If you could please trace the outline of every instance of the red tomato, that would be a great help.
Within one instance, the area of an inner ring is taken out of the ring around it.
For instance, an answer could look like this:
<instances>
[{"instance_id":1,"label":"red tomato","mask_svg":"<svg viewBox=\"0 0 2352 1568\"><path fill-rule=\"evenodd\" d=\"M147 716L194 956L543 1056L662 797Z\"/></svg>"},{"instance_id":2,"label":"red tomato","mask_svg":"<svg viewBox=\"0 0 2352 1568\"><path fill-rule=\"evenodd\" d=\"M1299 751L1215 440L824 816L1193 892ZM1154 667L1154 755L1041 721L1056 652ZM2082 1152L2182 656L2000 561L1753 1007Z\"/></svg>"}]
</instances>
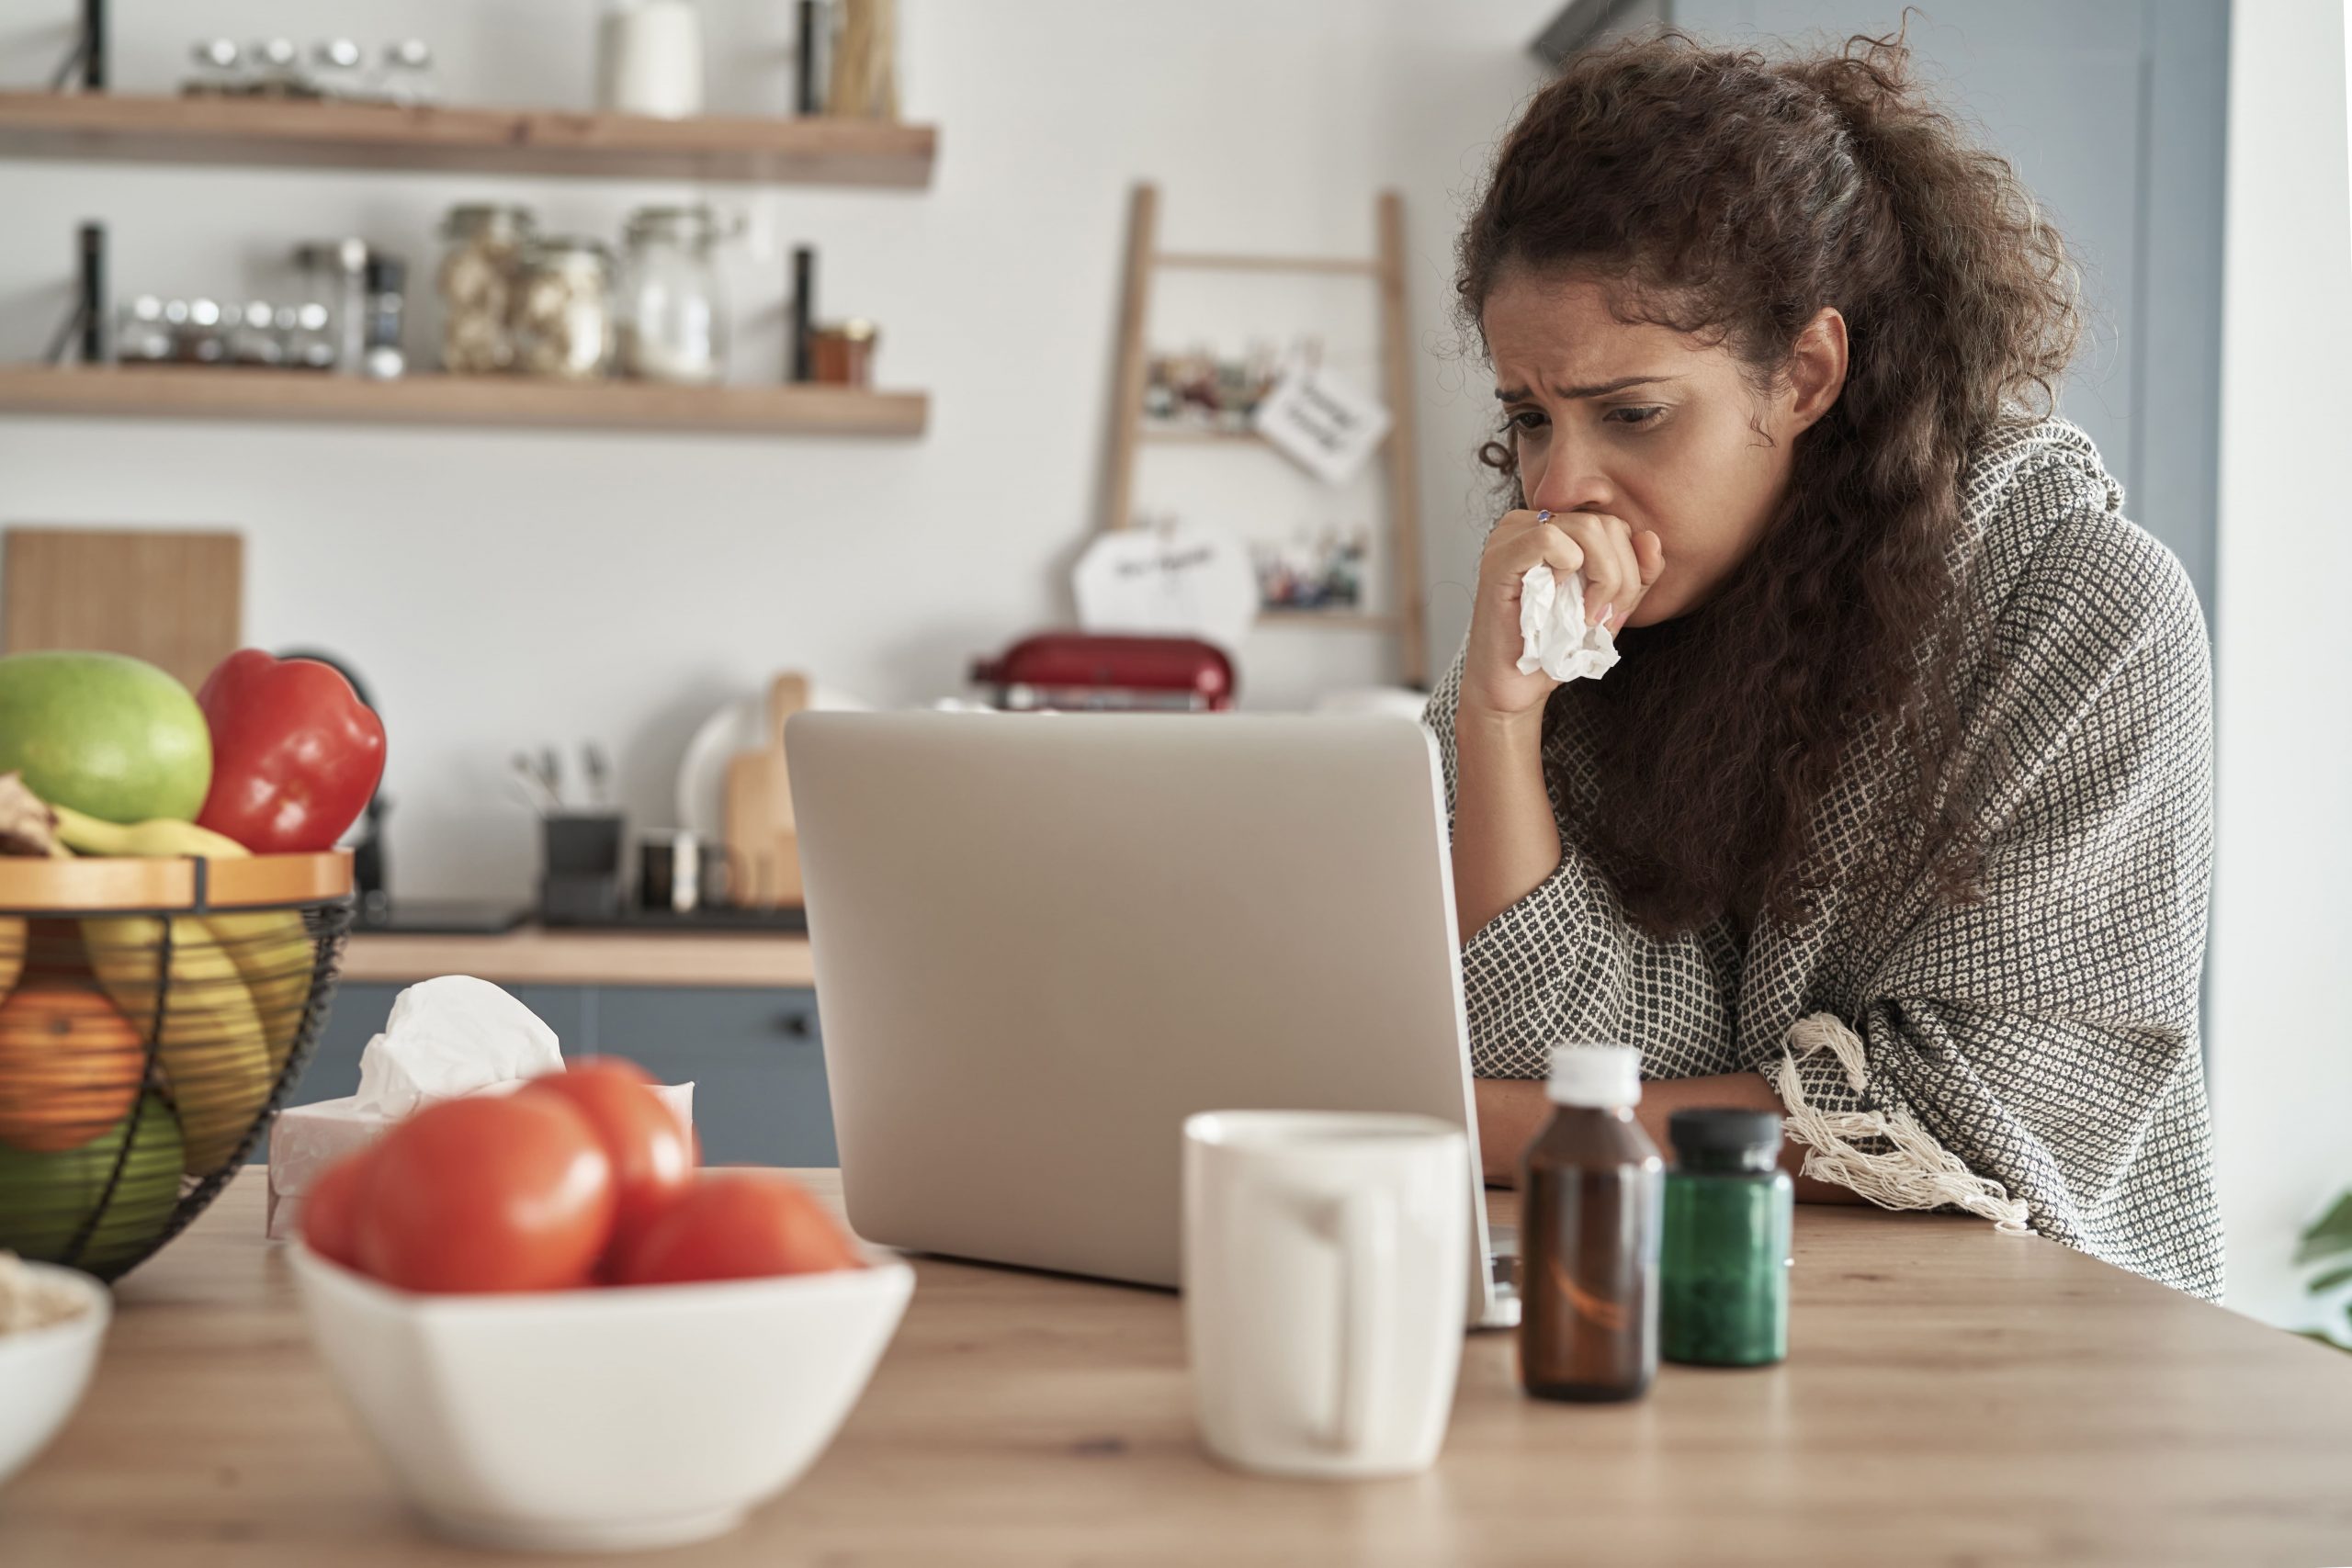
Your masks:
<instances>
[{"instance_id":1,"label":"red tomato","mask_svg":"<svg viewBox=\"0 0 2352 1568\"><path fill-rule=\"evenodd\" d=\"M358 1243L359 1222L368 1203L368 1187L372 1179L376 1145L366 1146L345 1156L325 1169L303 1199L300 1219L303 1237L313 1252L346 1268L361 1269Z\"/></svg>"},{"instance_id":2,"label":"red tomato","mask_svg":"<svg viewBox=\"0 0 2352 1568\"><path fill-rule=\"evenodd\" d=\"M338 671L313 659L277 660L259 649L233 652L214 669L196 695L211 736L213 768L209 792L197 820L259 854L324 851L331 848L370 800L385 769L386 740L383 725Z\"/></svg>"},{"instance_id":3,"label":"red tomato","mask_svg":"<svg viewBox=\"0 0 2352 1568\"><path fill-rule=\"evenodd\" d=\"M365 1270L388 1284L416 1292L470 1292L546 1291L582 1286L610 1239L616 1200L612 1165L589 1121L560 1097L519 1095L461 1099L428 1107L396 1127L379 1142L357 1235Z\"/></svg>"},{"instance_id":4,"label":"red tomato","mask_svg":"<svg viewBox=\"0 0 2352 1568\"><path fill-rule=\"evenodd\" d=\"M653 1089L654 1079L639 1066L616 1056L584 1059L564 1071L537 1078L518 1093L559 1097L576 1107L594 1127L614 1168L617 1197L614 1247L624 1249L660 1210L693 1184L696 1154L689 1132Z\"/></svg>"},{"instance_id":5,"label":"red tomato","mask_svg":"<svg viewBox=\"0 0 2352 1568\"><path fill-rule=\"evenodd\" d=\"M616 1283L645 1285L818 1272L863 1266L849 1237L810 1194L782 1173L727 1168L703 1173L692 1189L663 1210L619 1260Z\"/></svg>"}]
</instances>

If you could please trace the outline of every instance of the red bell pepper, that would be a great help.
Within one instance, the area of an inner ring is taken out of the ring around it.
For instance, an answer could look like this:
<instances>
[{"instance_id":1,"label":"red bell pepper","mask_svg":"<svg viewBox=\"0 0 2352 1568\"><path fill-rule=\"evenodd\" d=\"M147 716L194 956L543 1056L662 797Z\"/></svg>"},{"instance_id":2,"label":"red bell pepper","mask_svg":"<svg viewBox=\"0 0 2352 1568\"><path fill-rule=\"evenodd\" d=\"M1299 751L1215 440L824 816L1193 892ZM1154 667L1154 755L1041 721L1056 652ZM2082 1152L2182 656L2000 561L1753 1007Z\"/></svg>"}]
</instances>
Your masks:
<instances>
[{"instance_id":1,"label":"red bell pepper","mask_svg":"<svg viewBox=\"0 0 2352 1568\"><path fill-rule=\"evenodd\" d=\"M277 659L256 648L232 653L213 671L197 694L213 741L213 772L209 793L197 821L262 854L319 852L331 848L370 800L382 775L387 752L384 727L339 671L315 660Z\"/></svg>"}]
</instances>

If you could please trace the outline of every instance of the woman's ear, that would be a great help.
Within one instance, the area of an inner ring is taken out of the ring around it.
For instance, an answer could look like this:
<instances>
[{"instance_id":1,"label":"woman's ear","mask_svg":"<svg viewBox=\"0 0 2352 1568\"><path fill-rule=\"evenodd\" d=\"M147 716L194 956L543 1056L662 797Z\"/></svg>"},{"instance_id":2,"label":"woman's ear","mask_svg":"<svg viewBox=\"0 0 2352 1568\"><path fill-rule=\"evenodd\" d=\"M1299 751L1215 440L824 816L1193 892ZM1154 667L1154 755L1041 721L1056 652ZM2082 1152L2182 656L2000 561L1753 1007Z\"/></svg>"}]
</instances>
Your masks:
<instances>
[{"instance_id":1,"label":"woman's ear","mask_svg":"<svg viewBox=\"0 0 2352 1568\"><path fill-rule=\"evenodd\" d=\"M1791 412L1793 428L1801 431L1817 421L1834 406L1842 390L1848 367L1848 337L1845 319L1835 307L1823 307L1799 333L1791 350L1787 379L1793 396Z\"/></svg>"}]
</instances>

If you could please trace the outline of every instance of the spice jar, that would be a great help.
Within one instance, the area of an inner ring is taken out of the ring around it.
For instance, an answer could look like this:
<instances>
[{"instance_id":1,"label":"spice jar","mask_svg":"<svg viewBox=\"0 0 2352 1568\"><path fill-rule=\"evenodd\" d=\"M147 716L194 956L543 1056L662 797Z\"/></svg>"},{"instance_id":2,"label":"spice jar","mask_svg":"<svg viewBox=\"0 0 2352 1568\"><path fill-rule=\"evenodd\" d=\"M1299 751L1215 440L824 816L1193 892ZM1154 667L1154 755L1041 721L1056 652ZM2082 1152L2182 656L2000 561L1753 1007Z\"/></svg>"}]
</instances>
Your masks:
<instances>
[{"instance_id":1,"label":"spice jar","mask_svg":"<svg viewBox=\"0 0 2352 1568\"><path fill-rule=\"evenodd\" d=\"M623 364L628 374L646 379L684 384L711 384L724 379L727 363L728 303L715 254L717 245L734 232L707 206L643 208L631 214L625 226Z\"/></svg>"},{"instance_id":2,"label":"spice jar","mask_svg":"<svg viewBox=\"0 0 2352 1568\"><path fill-rule=\"evenodd\" d=\"M1793 1184L1777 1162L1782 1136L1780 1117L1767 1111L1690 1109L1672 1114L1668 1129L1679 1163L1666 1180L1666 1213L1660 1275L1663 1355L1672 1361L1723 1366L1765 1365L1786 1358Z\"/></svg>"},{"instance_id":3,"label":"spice jar","mask_svg":"<svg viewBox=\"0 0 2352 1568\"><path fill-rule=\"evenodd\" d=\"M351 238L298 245L293 256L302 303L319 305L326 314L325 341L329 347L327 366L345 375L361 373L365 337L365 276L371 251L363 240Z\"/></svg>"},{"instance_id":4,"label":"spice jar","mask_svg":"<svg viewBox=\"0 0 2352 1568\"><path fill-rule=\"evenodd\" d=\"M572 379L592 379L606 374L614 357L616 332L612 260L609 251L599 242L576 238L543 238L527 243L518 258L511 321L515 367L529 375Z\"/></svg>"},{"instance_id":5,"label":"spice jar","mask_svg":"<svg viewBox=\"0 0 2352 1568\"><path fill-rule=\"evenodd\" d=\"M854 319L839 323L821 325L814 330L811 340L811 379L820 384L864 388L871 386L873 356L878 339L877 330L870 321Z\"/></svg>"},{"instance_id":6,"label":"spice jar","mask_svg":"<svg viewBox=\"0 0 2352 1568\"><path fill-rule=\"evenodd\" d=\"M510 321L520 252L535 227L529 210L514 206L469 204L451 209L439 232L447 246L436 280L444 309L442 368L453 374L490 374L510 369L515 357Z\"/></svg>"}]
</instances>

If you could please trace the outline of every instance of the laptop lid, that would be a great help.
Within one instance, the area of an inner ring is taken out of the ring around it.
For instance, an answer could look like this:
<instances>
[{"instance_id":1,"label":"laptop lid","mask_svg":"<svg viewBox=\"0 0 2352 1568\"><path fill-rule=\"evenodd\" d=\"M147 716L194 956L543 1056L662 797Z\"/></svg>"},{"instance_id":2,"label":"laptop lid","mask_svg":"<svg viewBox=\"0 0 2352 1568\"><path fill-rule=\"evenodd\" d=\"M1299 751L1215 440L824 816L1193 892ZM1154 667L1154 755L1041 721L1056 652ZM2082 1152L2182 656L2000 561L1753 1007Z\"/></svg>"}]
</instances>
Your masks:
<instances>
[{"instance_id":1,"label":"laptop lid","mask_svg":"<svg viewBox=\"0 0 2352 1568\"><path fill-rule=\"evenodd\" d=\"M1434 742L1420 725L1395 716L1343 716L802 712L788 720L786 744L829 1083L847 1213L861 1235L899 1247L1173 1287L1180 1269L1182 1122L1192 1112L1223 1108L1418 1111L1463 1127L1468 1137L1474 1318L1488 1297L1487 1232L1442 790Z\"/></svg>"}]
</instances>

